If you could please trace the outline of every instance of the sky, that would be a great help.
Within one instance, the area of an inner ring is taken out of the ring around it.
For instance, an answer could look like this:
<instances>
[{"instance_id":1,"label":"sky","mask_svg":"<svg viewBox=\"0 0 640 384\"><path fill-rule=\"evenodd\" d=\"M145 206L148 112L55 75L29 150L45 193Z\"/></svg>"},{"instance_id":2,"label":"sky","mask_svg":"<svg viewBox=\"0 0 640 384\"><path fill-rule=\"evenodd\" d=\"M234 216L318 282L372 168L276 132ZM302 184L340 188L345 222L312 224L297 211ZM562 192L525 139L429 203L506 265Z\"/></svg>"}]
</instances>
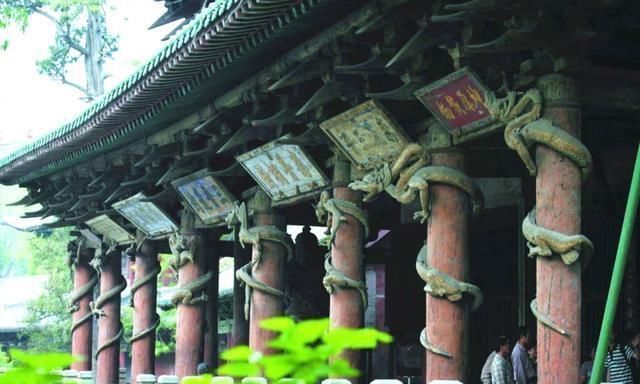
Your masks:
<instances>
[{"instance_id":1,"label":"sky","mask_svg":"<svg viewBox=\"0 0 640 384\"><path fill-rule=\"evenodd\" d=\"M73 118L86 107L87 103L80 99L82 95L79 91L64 85L38 73L35 64L37 60L45 58L55 35L55 29L49 21L35 14L24 34L14 29L7 32L10 42L8 50L0 53L0 156L18 147L26 142L60 126ZM167 43L160 40L172 29L175 23L151 30L146 29L165 11L163 2L148 0L110 0L107 4L107 22L111 31L119 35L119 49L105 65L106 72L111 76L107 78L106 89L112 88ZM81 65L76 65L69 73L69 78L83 84Z\"/></svg>"}]
</instances>

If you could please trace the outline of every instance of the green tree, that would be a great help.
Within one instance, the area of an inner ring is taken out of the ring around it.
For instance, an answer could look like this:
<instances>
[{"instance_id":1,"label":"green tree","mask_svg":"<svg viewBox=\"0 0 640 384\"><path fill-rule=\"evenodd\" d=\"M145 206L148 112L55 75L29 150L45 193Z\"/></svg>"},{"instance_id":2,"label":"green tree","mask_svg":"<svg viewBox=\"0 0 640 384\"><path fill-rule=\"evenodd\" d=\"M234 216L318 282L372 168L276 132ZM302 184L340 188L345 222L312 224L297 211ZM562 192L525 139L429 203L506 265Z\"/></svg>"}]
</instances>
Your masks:
<instances>
[{"instance_id":1,"label":"green tree","mask_svg":"<svg viewBox=\"0 0 640 384\"><path fill-rule=\"evenodd\" d=\"M104 72L104 60L111 57L117 48L117 36L108 33L105 15L106 0L0 0L0 31L14 25L24 31L29 24L30 18L35 15L45 18L55 26L56 32L54 41L49 48L49 57L36 62L39 72L83 92L84 99L90 101L104 93L104 81L106 76ZM68 79L68 66L80 61L84 65L85 85ZM0 39L1 47L6 49L8 42L6 38Z\"/></svg>"},{"instance_id":2,"label":"green tree","mask_svg":"<svg viewBox=\"0 0 640 384\"><path fill-rule=\"evenodd\" d=\"M26 322L28 326L23 334L28 340L28 348L34 351L47 352L57 351L64 352L70 351L70 335L71 317L68 311L68 303L67 298L73 287L70 271L66 263L67 251L67 245L71 238L68 229L55 229L50 236L44 237L33 235L29 240L28 245L31 256L31 271L35 274L45 274L49 276L43 294L37 299L28 304Z\"/></svg>"}]
</instances>

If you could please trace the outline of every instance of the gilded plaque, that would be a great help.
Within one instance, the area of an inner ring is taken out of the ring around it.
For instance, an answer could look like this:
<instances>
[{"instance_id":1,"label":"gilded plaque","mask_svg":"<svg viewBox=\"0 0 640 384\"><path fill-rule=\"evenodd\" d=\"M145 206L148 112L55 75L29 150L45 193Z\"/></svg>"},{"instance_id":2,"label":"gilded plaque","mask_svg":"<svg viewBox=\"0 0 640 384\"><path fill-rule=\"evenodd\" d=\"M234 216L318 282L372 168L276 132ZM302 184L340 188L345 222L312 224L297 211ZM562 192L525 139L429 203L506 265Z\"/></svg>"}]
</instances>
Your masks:
<instances>
[{"instance_id":1,"label":"gilded plaque","mask_svg":"<svg viewBox=\"0 0 640 384\"><path fill-rule=\"evenodd\" d=\"M95 232L119 244L126 244L134 241L134 236L106 215L101 215L85 222Z\"/></svg>"},{"instance_id":2,"label":"gilded plaque","mask_svg":"<svg viewBox=\"0 0 640 384\"><path fill-rule=\"evenodd\" d=\"M489 110L486 101L486 95L489 91L480 81L473 71L467 67L465 67L442 78L416 91L415 95L439 121L453 133L459 136L479 129L495 121Z\"/></svg>"},{"instance_id":3,"label":"gilded plaque","mask_svg":"<svg viewBox=\"0 0 640 384\"><path fill-rule=\"evenodd\" d=\"M314 161L301 146L293 144L280 144L275 141L236 157L236 158L252 177L271 198L275 202L311 195L325 188L330 184L328 179Z\"/></svg>"},{"instance_id":4,"label":"gilded plaque","mask_svg":"<svg viewBox=\"0 0 640 384\"><path fill-rule=\"evenodd\" d=\"M320 123L320 127L351 161L361 170L371 170L385 163L394 161L405 146L409 143L409 139L400 126L378 100L370 100L330 119Z\"/></svg>"},{"instance_id":5,"label":"gilded plaque","mask_svg":"<svg viewBox=\"0 0 640 384\"><path fill-rule=\"evenodd\" d=\"M165 237L171 233L178 230L176 224L158 207L153 202L142 201L146 197L141 192L129 198L115 203L111 206L147 235L153 238Z\"/></svg>"},{"instance_id":6,"label":"gilded plaque","mask_svg":"<svg viewBox=\"0 0 640 384\"><path fill-rule=\"evenodd\" d=\"M206 225L212 226L224 224L224 220L228 213L233 209L234 197L220 181L211 175L211 171L206 168L195 173L171 182L173 186L193 210L201 221Z\"/></svg>"}]
</instances>

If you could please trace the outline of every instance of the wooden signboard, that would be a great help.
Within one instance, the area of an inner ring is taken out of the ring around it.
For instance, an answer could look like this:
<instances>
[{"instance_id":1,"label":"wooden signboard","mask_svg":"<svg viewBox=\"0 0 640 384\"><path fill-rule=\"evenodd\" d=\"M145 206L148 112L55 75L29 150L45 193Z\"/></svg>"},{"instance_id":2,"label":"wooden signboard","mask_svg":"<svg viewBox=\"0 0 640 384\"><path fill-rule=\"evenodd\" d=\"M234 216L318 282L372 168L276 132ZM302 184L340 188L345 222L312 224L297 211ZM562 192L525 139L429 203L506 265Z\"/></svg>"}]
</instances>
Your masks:
<instances>
[{"instance_id":1,"label":"wooden signboard","mask_svg":"<svg viewBox=\"0 0 640 384\"><path fill-rule=\"evenodd\" d=\"M301 199L318 193L329 186L329 181L314 161L301 146L293 144L279 144L277 140L236 157L237 160L268 195L276 205L292 203Z\"/></svg>"},{"instance_id":2,"label":"wooden signboard","mask_svg":"<svg viewBox=\"0 0 640 384\"><path fill-rule=\"evenodd\" d=\"M153 203L146 201L142 201L146 198L141 192L131 197L113 204L112 207L147 235L153 239L166 237L170 234L178 230L178 228L168 215Z\"/></svg>"},{"instance_id":3,"label":"wooden signboard","mask_svg":"<svg viewBox=\"0 0 640 384\"><path fill-rule=\"evenodd\" d=\"M409 139L400 126L382 104L376 100L370 100L321 123L320 126L329 137L359 170L370 170L376 168L385 163L394 161L409 142Z\"/></svg>"},{"instance_id":4,"label":"wooden signboard","mask_svg":"<svg viewBox=\"0 0 640 384\"><path fill-rule=\"evenodd\" d=\"M189 205L204 224L208 226L225 225L225 219L228 214L233 208L235 198L220 181L211 175L211 170L204 169L179 179L172 182L172 184L179 194Z\"/></svg>"},{"instance_id":5,"label":"wooden signboard","mask_svg":"<svg viewBox=\"0 0 640 384\"><path fill-rule=\"evenodd\" d=\"M133 242L135 240L134 236L106 215L101 215L85 222L95 232L119 244L125 244Z\"/></svg>"},{"instance_id":6,"label":"wooden signboard","mask_svg":"<svg viewBox=\"0 0 640 384\"><path fill-rule=\"evenodd\" d=\"M489 91L480 81L473 71L467 67L465 67L438 80L416 91L415 95L446 128L455 136L465 135L480 129L496 121L489 111L486 101L486 95Z\"/></svg>"}]
</instances>

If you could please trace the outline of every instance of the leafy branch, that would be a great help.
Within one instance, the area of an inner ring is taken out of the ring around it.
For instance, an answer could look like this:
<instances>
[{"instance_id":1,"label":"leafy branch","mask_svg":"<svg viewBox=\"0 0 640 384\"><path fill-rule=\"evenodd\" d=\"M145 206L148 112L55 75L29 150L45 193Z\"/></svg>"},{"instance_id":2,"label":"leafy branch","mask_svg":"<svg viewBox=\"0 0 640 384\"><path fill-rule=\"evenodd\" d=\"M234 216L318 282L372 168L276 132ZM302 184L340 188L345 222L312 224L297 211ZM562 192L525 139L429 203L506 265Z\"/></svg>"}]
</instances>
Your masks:
<instances>
[{"instance_id":1,"label":"leafy branch","mask_svg":"<svg viewBox=\"0 0 640 384\"><path fill-rule=\"evenodd\" d=\"M285 378L290 378L308 383L314 383L326 377L357 377L361 372L350 366L349 362L341 357L342 353L350 349L375 349L379 343L389 343L393 340L390 335L372 328L353 329L347 328L329 328L329 319L306 320L298 323L287 317L275 317L261 322L261 328L280 334L267 345L278 352L267 356L251 350L248 346L237 346L223 352L220 357L227 362L218 369L218 374L236 377L246 377L262 375L272 382Z\"/></svg>"}]
</instances>

